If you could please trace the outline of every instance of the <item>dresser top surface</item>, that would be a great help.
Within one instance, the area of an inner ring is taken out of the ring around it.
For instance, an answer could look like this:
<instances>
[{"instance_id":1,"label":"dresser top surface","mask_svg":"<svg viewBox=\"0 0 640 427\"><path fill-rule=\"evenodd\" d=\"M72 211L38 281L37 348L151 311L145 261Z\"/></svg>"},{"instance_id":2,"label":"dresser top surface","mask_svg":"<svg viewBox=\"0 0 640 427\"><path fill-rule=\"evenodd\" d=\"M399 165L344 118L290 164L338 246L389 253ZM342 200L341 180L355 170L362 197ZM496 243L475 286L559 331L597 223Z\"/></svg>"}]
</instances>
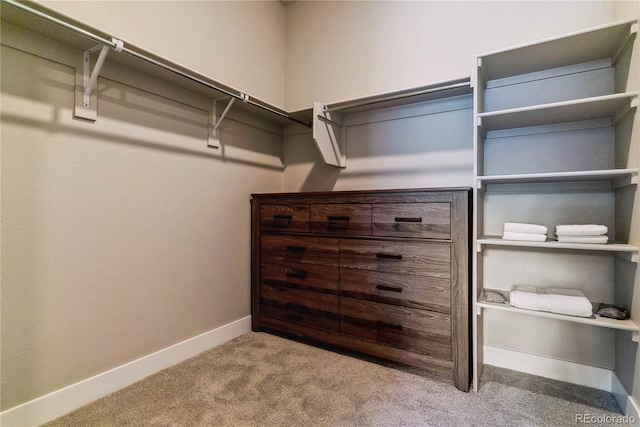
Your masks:
<instances>
[{"instance_id":1,"label":"dresser top surface","mask_svg":"<svg viewBox=\"0 0 640 427\"><path fill-rule=\"evenodd\" d=\"M305 192L260 193L251 194L252 198L276 198L280 197L285 198L315 198L345 196L374 196L397 195L402 195L406 196L430 193L457 192L471 192L471 187L447 187L445 188L422 188L400 189L368 190L331 191Z\"/></svg>"}]
</instances>

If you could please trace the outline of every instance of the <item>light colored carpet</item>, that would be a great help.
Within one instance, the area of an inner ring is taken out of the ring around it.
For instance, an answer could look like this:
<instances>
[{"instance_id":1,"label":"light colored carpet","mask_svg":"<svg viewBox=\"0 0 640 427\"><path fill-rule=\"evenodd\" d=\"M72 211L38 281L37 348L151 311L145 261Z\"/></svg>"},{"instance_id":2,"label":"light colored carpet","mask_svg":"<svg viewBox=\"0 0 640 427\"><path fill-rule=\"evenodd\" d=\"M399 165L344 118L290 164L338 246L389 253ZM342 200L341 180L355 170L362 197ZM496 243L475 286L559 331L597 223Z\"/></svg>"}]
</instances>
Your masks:
<instances>
[{"instance_id":1,"label":"light colored carpet","mask_svg":"<svg viewBox=\"0 0 640 427\"><path fill-rule=\"evenodd\" d=\"M403 369L396 369L268 334L251 332L145 379L51 422L47 426L241 426L557 426L574 425L576 414L619 415L621 411L610 393L487 366L477 393L457 391L450 380L434 375Z\"/></svg>"}]
</instances>

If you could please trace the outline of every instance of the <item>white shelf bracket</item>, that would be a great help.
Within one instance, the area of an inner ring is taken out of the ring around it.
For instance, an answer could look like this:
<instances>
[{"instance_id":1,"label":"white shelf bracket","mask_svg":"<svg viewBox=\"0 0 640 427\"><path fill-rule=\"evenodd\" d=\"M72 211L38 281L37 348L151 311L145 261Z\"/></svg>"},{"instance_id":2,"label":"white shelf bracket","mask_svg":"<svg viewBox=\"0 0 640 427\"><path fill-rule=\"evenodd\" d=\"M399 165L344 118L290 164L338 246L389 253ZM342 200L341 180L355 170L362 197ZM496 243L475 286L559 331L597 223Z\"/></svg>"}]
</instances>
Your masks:
<instances>
[{"instance_id":1,"label":"white shelf bracket","mask_svg":"<svg viewBox=\"0 0 640 427\"><path fill-rule=\"evenodd\" d=\"M480 243L477 243L476 246L476 251L477 253L481 253L482 251L482 246L484 246Z\"/></svg>"},{"instance_id":2,"label":"white shelf bracket","mask_svg":"<svg viewBox=\"0 0 640 427\"><path fill-rule=\"evenodd\" d=\"M473 81L471 83L472 87L475 88L479 87L478 84L479 81L482 81L483 86L486 86L487 82L485 76L484 78L484 73L482 57L476 57L474 65L476 65L472 71L472 77Z\"/></svg>"},{"instance_id":3,"label":"white shelf bracket","mask_svg":"<svg viewBox=\"0 0 640 427\"><path fill-rule=\"evenodd\" d=\"M345 129L343 125L343 119L340 113L333 111L326 111L326 106L318 102L314 102L313 113L313 139L325 162L327 164L342 168L346 167L345 142Z\"/></svg>"},{"instance_id":4,"label":"white shelf bracket","mask_svg":"<svg viewBox=\"0 0 640 427\"><path fill-rule=\"evenodd\" d=\"M639 261L639 257L637 252L620 252L616 253L617 257L625 260L625 261L637 264Z\"/></svg>"},{"instance_id":5,"label":"white shelf bracket","mask_svg":"<svg viewBox=\"0 0 640 427\"><path fill-rule=\"evenodd\" d=\"M634 97L629 100L629 104L619 110L612 119L612 125L616 125L626 114L630 110L638 107L638 97L636 94Z\"/></svg>"},{"instance_id":6,"label":"white shelf bracket","mask_svg":"<svg viewBox=\"0 0 640 427\"><path fill-rule=\"evenodd\" d=\"M212 104L211 119L211 132L209 136L207 146L211 148L216 148L216 149L220 147L219 130L220 125L226 116L228 112L233 104L237 98L231 98L225 109L223 111L219 118L217 118L217 100L214 99ZM241 94L241 96L244 102L248 102L248 96Z\"/></svg>"},{"instance_id":7,"label":"white shelf bracket","mask_svg":"<svg viewBox=\"0 0 640 427\"><path fill-rule=\"evenodd\" d=\"M222 122L226 116L231 107L237 98L232 97L220 116L221 117L217 118L217 104L218 100L214 99L212 103L212 106L210 118L210 127L211 131L209 134L207 146L210 148L220 148L219 128ZM240 98L243 102L247 103L250 99L249 95L240 92Z\"/></svg>"},{"instance_id":8,"label":"white shelf bracket","mask_svg":"<svg viewBox=\"0 0 640 427\"><path fill-rule=\"evenodd\" d=\"M615 188L619 188L630 185L637 185L638 183L638 174L637 172L633 172L628 176L612 180L612 187Z\"/></svg>"},{"instance_id":9,"label":"white shelf bracket","mask_svg":"<svg viewBox=\"0 0 640 427\"><path fill-rule=\"evenodd\" d=\"M483 122L482 117L477 117L476 119L477 132L478 130L480 137L481 135L481 139L485 139L487 136L487 132L483 125Z\"/></svg>"},{"instance_id":10,"label":"white shelf bracket","mask_svg":"<svg viewBox=\"0 0 640 427\"><path fill-rule=\"evenodd\" d=\"M99 44L90 49L83 51L83 58L82 91L81 107L78 106L76 101L75 116L91 120L96 120L97 116L97 97L94 90L97 85L97 80L107 55L109 51L110 47L106 45ZM121 52L124 46L123 41L113 38L111 39L116 46L113 49L118 52ZM91 66L91 55L98 51L100 52L92 71Z\"/></svg>"},{"instance_id":11,"label":"white shelf bracket","mask_svg":"<svg viewBox=\"0 0 640 427\"><path fill-rule=\"evenodd\" d=\"M631 25L629 30L629 34L625 42L620 45L618 49L612 57L611 60L612 65L615 65L619 57L626 47L629 41L633 40L636 38L638 30L638 24L636 21L635 23Z\"/></svg>"},{"instance_id":12,"label":"white shelf bracket","mask_svg":"<svg viewBox=\"0 0 640 427\"><path fill-rule=\"evenodd\" d=\"M640 341L640 333L638 332L632 332L631 340L634 342L639 343Z\"/></svg>"}]
</instances>

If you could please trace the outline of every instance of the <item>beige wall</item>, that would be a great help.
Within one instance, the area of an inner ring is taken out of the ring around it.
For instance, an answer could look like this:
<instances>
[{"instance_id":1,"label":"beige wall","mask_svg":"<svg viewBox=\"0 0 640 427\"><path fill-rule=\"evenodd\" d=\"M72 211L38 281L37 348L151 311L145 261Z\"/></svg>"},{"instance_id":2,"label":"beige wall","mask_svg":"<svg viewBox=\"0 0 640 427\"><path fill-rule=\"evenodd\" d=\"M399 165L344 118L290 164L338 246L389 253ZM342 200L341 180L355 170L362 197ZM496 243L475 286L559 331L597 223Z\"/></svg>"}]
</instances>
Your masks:
<instances>
[{"instance_id":1,"label":"beige wall","mask_svg":"<svg viewBox=\"0 0 640 427\"><path fill-rule=\"evenodd\" d=\"M217 81L281 108L284 107L285 9L278 1L163 1L154 0L120 1L88 0L84 1L40 0L40 3L102 30L114 37L165 57L206 75Z\"/></svg>"},{"instance_id":2,"label":"beige wall","mask_svg":"<svg viewBox=\"0 0 640 427\"><path fill-rule=\"evenodd\" d=\"M1 347L2 411L250 315L250 193L279 191L282 187L281 136L228 118L223 124L221 138L226 156L206 147L210 99L131 72L119 73L117 68L105 67L99 81L98 120L94 123L73 119L74 62L81 52L51 44L3 24L1 107L2 253ZM31 53L20 51L21 46L35 51Z\"/></svg>"},{"instance_id":3,"label":"beige wall","mask_svg":"<svg viewBox=\"0 0 640 427\"><path fill-rule=\"evenodd\" d=\"M463 77L470 76L473 56L485 52L610 22L614 20L613 2L528 1L302 1L286 7L286 87L285 103L288 110L308 109L315 100L327 103Z\"/></svg>"}]
</instances>

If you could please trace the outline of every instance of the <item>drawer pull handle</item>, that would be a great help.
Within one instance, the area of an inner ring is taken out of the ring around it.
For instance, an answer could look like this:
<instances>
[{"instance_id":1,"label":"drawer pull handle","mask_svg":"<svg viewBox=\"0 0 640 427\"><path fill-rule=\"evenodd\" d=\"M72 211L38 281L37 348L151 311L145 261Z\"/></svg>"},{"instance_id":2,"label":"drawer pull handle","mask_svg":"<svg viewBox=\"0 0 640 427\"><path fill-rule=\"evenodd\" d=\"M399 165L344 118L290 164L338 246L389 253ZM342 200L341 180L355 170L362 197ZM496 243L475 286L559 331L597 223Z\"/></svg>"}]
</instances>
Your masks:
<instances>
[{"instance_id":1,"label":"drawer pull handle","mask_svg":"<svg viewBox=\"0 0 640 427\"><path fill-rule=\"evenodd\" d=\"M382 321L378 321L377 320L376 325L378 329L390 329L398 331L402 331L403 330L403 326Z\"/></svg>"},{"instance_id":2,"label":"drawer pull handle","mask_svg":"<svg viewBox=\"0 0 640 427\"><path fill-rule=\"evenodd\" d=\"M420 217L395 217L395 222L404 222L417 223L422 222L422 218Z\"/></svg>"},{"instance_id":3,"label":"drawer pull handle","mask_svg":"<svg viewBox=\"0 0 640 427\"><path fill-rule=\"evenodd\" d=\"M276 227L284 228L288 227L293 217L292 215L276 214L272 216L274 219L273 226Z\"/></svg>"},{"instance_id":4,"label":"drawer pull handle","mask_svg":"<svg viewBox=\"0 0 640 427\"><path fill-rule=\"evenodd\" d=\"M292 278L304 280L307 276L308 272L307 271L299 270L298 271L292 272L287 272L286 275L288 278Z\"/></svg>"},{"instance_id":5,"label":"drawer pull handle","mask_svg":"<svg viewBox=\"0 0 640 427\"><path fill-rule=\"evenodd\" d=\"M377 258L386 259L394 259L401 260L403 255L397 254L378 253L376 255Z\"/></svg>"},{"instance_id":6,"label":"drawer pull handle","mask_svg":"<svg viewBox=\"0 0 640 427\"><path fill-rule=\"evenodd\" d=\"M379 284L377 284L376 287L377 289L382 290L397 292L399 292L399 293L403 291L403 288L399 286L394 286Z\"/></svg>"},{"instance_id":7,"label":"drawer pull handle","mask_svg":"<svg viewBox=\"0 0 640 427\"><path fill-rule=\"evenodd\" d=\"M307 248L302 246L286 246L286 250L287 252L300 253L305 253Z\"/></svg>"},{"instance_id":8,"label":"drawer pull handle","mask_svg":"<svg viewBox=\"0 0 640 427\"><path fill-rule=\"evenodd\" d=\"M330 228L343 228L348 227L348 223L351 217L347 216L327 216L328 224L326 225Z\"/></svg>"}]
</instances>

